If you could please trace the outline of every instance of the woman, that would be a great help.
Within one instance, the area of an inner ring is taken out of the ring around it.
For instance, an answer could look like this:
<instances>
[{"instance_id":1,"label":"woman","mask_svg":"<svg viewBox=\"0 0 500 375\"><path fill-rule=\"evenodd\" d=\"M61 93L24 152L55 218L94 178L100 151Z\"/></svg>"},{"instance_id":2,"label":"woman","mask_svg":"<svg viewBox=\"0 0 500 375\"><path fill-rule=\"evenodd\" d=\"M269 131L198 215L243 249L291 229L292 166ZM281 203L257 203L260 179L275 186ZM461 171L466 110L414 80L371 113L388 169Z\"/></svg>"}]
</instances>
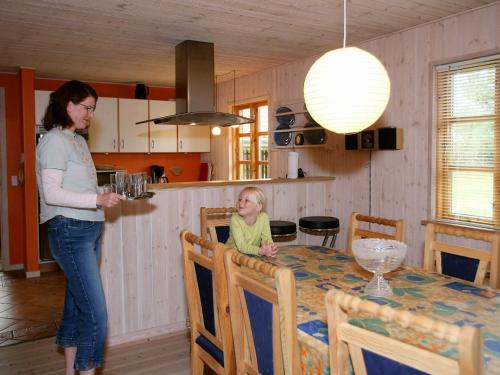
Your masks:
<instances>
[{"instance_id":1,"label":"woman","mask_svg":"<svg viewBox=\"0 0 500 375\"><path fill-rule=\"evenodd\" d=\"M82 82L70 80L50 95L50 101L43 119L43 124L47 132L38 144L36 169L40 201L40 223L48 222L48 234L50 247L54 257L65 274L67 281L64 309L61 323L57 333L56 343L64 348L67 375L74 374L76 369L82 374L94 374L96 368L102 365L104 343L107 331L107 312L99 270L100 239L104 218L102 207L112 207L120 202L121 196L114 193L99 194L95 167L85 140L74 131L87 128L94 112L98 96L93 88Z\"/></svg>"}]
</instances>

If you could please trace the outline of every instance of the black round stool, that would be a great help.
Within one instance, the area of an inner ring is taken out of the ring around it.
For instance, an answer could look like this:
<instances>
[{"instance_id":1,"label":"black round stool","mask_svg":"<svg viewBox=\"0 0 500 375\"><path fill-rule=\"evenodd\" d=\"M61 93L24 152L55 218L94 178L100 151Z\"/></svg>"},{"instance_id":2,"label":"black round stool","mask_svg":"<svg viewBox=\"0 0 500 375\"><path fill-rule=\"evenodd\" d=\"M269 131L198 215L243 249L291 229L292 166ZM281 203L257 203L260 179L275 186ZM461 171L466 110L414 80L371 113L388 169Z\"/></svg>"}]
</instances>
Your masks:
<instances>
[{"instance_id":1,"label":"black round stool","mask_svg":"<svg viewBox=\"0 0 500 375\"><path fill-rule=\"evenodd\" d=\"M307 217L303 217L299 219L299 229L303 232L308 234L317 235L325 235L322 246L325 246L330 235L332 236L330 247L333 247L335 243L336 237L339 231L339 219L335 217L325 216L311 216Z\"/></svg>"},{"instance_id":2,"label":"black round stool","mask_svg":"<svg viewBox=\"0 0 500 375\"><path fill-rule=\"evenodd\" d=\"M274 242L282 242L291 241L296 238L296 222L277 220L270 220L271 234Z\"/></svg>"}]
</instances>

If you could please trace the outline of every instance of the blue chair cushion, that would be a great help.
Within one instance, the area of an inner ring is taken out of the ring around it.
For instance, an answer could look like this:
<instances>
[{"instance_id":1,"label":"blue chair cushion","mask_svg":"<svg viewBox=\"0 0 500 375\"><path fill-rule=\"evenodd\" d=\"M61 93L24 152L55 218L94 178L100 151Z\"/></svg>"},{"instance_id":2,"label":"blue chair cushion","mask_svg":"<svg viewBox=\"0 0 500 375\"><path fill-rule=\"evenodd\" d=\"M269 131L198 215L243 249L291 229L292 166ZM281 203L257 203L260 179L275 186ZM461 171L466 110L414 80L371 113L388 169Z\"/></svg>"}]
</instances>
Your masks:
<instances>
[{"instance_id":1,"label":"blue chair cushion","mask_svg":"<svg viewBox=\"0 0 500 375\"><path fill-rule=\"evenodd\" d=\"M195 341L200 347L208 353L222 366L224 366L224 358L223 351L220 349L208 339L204 336L200 334Z\"/></svg>"},{"instance_id":2,"label":"blue chair cushion","mask_svg":"<svg viewBox=\"0 0 500 375\"><path fill-rule=\"evenodd\" d=\"M217 241L222 243L226 243L229 238L230 233L230 229L229 226L217 226L215 228L217 236Z\"/></svg>"},{"instance_id":3,"label":"blue chair cushion","mask_svg":"<svg viewBox=\"0 0 500 375\"><path fill-rule=\"evenodd\" d=\"M473 282L479 265L479 260L457 255L441 252L442 266L442 270L443 274L454 277Z\"/></svg>"},{"instance_id":4,"label":"blue chair cushion","mask_svg":"<svg viewBox=\"0 0 500 375\"><path fill-rule=\"evenodd\" d=\"M385 357L376 354L367 350L362 350L366 368L368 375L423 375L427 373L425 373L403 364Z\"/></svg>"},{"instance_id":5,"label":"blue chair cushion","mask_svg":"<svg viewBox=\"0 0 500 375\"><path fill-rule=\"evenodd\" d=\"M211 270L204 267L199 264L195 263L195 271L197 280L204 323L205 329L207 329L211 334L216 335L215 327L214 306L213 293L212 274Z\"/></svg>"},{"instance_id":6,"label":"blue chair cushion","mask_svg":"<svg viewBox=\"0 0 500 375\"><path fill-rule=\"evenodd\" d=\"M274 371L273 357L272 320L272 304L248 291L244 291L248 312L254 343L258 365L259 373L263 375L273 375Z\"/></svg>"}]
</instances>

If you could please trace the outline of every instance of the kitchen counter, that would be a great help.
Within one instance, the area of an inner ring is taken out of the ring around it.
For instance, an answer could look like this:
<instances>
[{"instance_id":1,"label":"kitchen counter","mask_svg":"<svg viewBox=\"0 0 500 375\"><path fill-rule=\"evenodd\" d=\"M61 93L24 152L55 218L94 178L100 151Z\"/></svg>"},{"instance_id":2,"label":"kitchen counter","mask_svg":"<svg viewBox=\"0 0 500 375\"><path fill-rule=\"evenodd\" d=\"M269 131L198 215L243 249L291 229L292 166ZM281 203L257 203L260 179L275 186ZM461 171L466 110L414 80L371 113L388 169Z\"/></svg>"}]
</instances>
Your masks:
<instances>
[{"instance_id":1,"label":"kitchen counter","mask_svg":"<svg viewBox=\"0 0 500 375\"><path fill-rule=\"evenodd\" d=\"M180 233L185 228L196 234L200 234L200 207L233 207L242 187L258 185L264 192L268 201L266 211L272 219L298 222L299 217L320 215L341 216L334 207L335 181L334 177L310 177L298 179L254 180L156 184L153 189L156 194L149 200L124 201L118 206L106 209L106 220L102 243L101 273L108 307L109 325L108 344L112 345L149 338L158 335L186 329L187 311L183 278ZM323 237L307 235L299 231L297 239L289 243L320 245ZM341 232L338 239L340 244L343 240L345 223L341 223Z\"/></svg>"},{"instance_id":2,"label":"kitchen counter","mask_svg":"<svg viewBox=\"0 0 500 375\"><path fill-rule=\"evenodd\" d=\"M193 187L213 187L217 186L240 185L245 185L276 184L304 182L313 182L334 180L336 177L319 176L317 177L308 177L293 179L280 178L276 179L263 179L241 180L230 180L208 181L185 182L152 184L148 186L148 190L168 189L172 188Z\"/></svg>"}]
</instances>

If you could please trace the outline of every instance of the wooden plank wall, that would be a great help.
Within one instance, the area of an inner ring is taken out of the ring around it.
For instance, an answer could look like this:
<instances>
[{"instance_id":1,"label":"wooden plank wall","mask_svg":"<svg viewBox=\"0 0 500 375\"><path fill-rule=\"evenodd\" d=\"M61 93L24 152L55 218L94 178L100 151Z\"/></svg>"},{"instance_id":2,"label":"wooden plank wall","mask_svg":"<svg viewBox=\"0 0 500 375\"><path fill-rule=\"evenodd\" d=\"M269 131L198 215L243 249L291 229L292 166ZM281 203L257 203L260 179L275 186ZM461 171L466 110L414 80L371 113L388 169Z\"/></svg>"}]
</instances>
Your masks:
<instances>
[{"instance_id":1,"label":"wooden plank wall","mask_svg":"<svg viewBox=\"0 0 500 375\"><path fill-rule=\"evenodd\" d=\"M500 52L500 2L492 5L362 43L360 47L376 55L386 65L392 85L390 102L384 114L374 127L385 126L396 126L404 129L404 149L399 151L374 151L344 151L344 137L330 133L329 147L296 149L299 153L299 165L309 176L320 175L333 175L337 177L334 206L341 220L341 230L346 230L345 225L352 211L390 218L405 218L407 225L407 241L411 250L407 260L412 265L422 265L424 232L420 224L421 219L432 217L431 186L432 169L431 162L433 127L432 103L433 89L432 65L492 54ZM237 79L236 84L236 102L250 101L254 98L268 97L270 105L270 116L276 106L293 102L303 97L302 86L307 71L317 57L313 57ZM203 156L205 160L214 163L217 179L228 179L228 159L230 143L227 138L229 132L224 132L225 136L213 140L212 149L218 151ZM283 177L286 172L287 150L271 151L271 177ZM233 99L233 83L229 81L219 84L218 97L219 108L230 110ZM275 124L274 117L270 117L270 124Z\"/></svg>"},{"instance_id":2,"label":"wooden plank wall","mask_svg":"<svg viewBox=\"0 0 500 375\"><path fill-rule=\"evenodd\" d=\"M229 185L216 187L192 187L158 190L156 195L148 201L125 201L119 206L106 210L106 222L102 244L101 271L108 308L109 322L109 344L113 345L184 329L187 315L182 267L180 235L181 230L187 229L195 233L200 233L199 211L201 206L212 207L227 207L234 206L238 195L245 185ZM260 184L269 202L266 210L271 218L296 221L298 217L317 215L337 215L334 205L335 187L335 180L312 182L295 182L283 184ZM320 245L323 237L307 235L300 232L297 239L291 243Z\"/></svg>"}]
</instances>

